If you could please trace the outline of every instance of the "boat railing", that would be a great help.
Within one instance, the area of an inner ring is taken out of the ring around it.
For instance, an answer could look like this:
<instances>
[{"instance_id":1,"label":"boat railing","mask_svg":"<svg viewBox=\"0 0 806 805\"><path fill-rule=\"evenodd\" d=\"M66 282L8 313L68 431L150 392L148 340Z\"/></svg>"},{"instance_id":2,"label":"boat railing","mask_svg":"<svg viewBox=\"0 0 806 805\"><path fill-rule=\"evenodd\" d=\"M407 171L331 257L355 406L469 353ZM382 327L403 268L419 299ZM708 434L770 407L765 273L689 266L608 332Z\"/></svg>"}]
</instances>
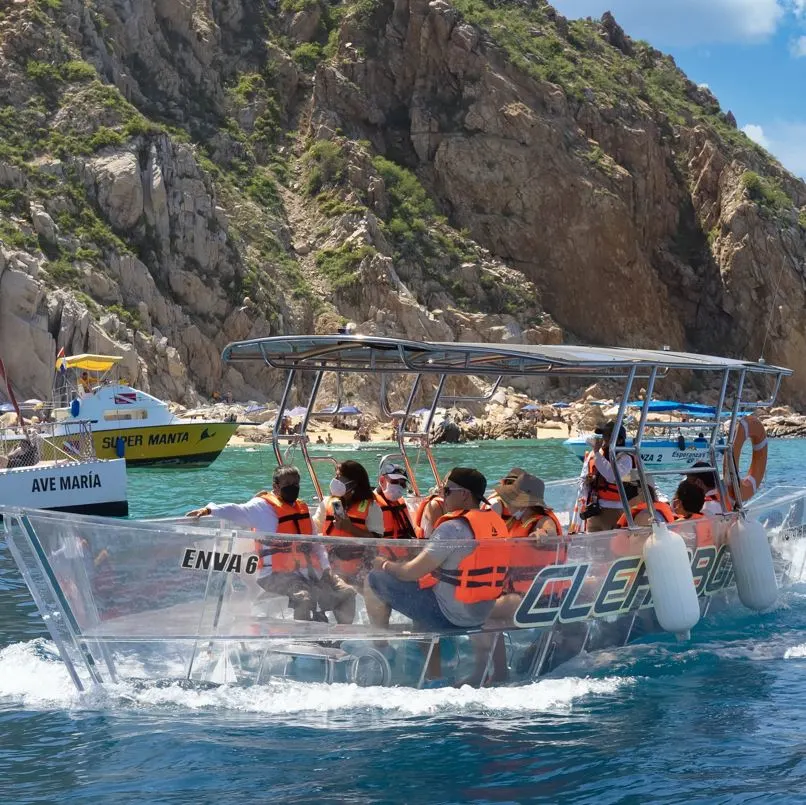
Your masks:
<instances>
[{"instance_id":1,"label":"boat railing","mask_svg":"<svg viewBox=\"0 0 806 805\"><path fill-rule=\"evenodd\" d=\"M63 462L95 459L96 455L91 429L91 424L87 421L74 420L68 423L56 422L39 422L0 429L0 455L5 459L5 463L15 463L15 455L20 462L19 466L30 466L42 462Z\"/></svg>"},{"instance_id":2,"label":"boat railing","mask_svg":"<svg viewBox=\"0 0 806 805\"><path fill-rule=\"evenodd\" d=\"M714 473L721 500L741 500L741 481L732 452L740 413L771 405L790 370L764 363L663 350L637 350L566 345L530 345L421 342L350 334L258 338L227 345L222 356L225 362L259 361L273 368L286 371L286 384L273 431L273 444L278 463L287 463L292 459L291 448L299 448L319 499L323 497L322 486L307 447L306 432L324 376L334 373L340 400L342 375L351 373L380 378L382 410L389 415L388 382L411 379L407 402L397 423L397 442L415 494L432 483L416 477L414 464L408 454L413 442L424 452L434 483L439 483L440 472L432 450L432 425L441 402L462 399L447 383L458 378L476 378L485 390L473 399L488 399L505 378L548 377L621 380L624 388L615 419L616 433L627 420L640 384L644 386L637 427L631 444L610 444L609 460L615 464L620 454L629 454L642 486L647 484L647 475L640 451L646 434L659 426L647 419L657 380L665 381L671 372L706 375L720 387L712 423L679 423L679 428L700 430L707 444L709 470ZM306 389L308 398L298 437L283 452L280 425L292 399ZM407 428L416 401L431 400L418 430ZM761 399L745 391L747 378L753 376L761 387L771 387L771 394ZM628 493L617 473L616 483L628 523L632 525Z\"/></svg>"}]
</instances>

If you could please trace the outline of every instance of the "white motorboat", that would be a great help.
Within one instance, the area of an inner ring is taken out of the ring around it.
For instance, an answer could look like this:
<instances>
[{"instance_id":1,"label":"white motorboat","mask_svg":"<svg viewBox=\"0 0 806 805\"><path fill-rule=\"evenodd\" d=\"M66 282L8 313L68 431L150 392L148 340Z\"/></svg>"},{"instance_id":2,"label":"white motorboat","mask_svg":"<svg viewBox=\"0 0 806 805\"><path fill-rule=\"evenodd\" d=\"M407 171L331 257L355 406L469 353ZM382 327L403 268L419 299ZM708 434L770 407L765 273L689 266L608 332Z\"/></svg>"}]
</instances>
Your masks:
<instances>
[{"instance_id":1,"label":"white motorboat","mask_svg":"<svg viewBox=\"0 0 806 805\"><path fill-rule=\"evenodd\" d=\"M78 422L60 430L59 447L52 434L56 427L53 423L40 423L22 428L7 428L0 430L0 505L11 505L66 512L112 516L127 516L128 510L126 466L124 459L100 459L95 455L91 432L88 423Z\"/></svg>"},{"instance_id":2,"label":"white motorboat","mask_svg":"<svg viewBox=\"0 0 806 805\"><path fill-rule=\"evenodd\" d=\"M716 415L716 406L662 400L652 400L647 403L648 416L645 427L651 428L651 435L642 442L641 455L642 461L649 469L672 466L689 466L697 462L706 461L710 458L710 441L707 435ZM563 446L583 461L596 435L591 432L570 437L563 441ZM725 444L724 435L721 431L715 443L718 454L724 453ZM634 445L629 433L635 417L629 416L625 422L628 434L627 442L630 447ZM631 411L642 407L644 401L634 401L627 406ZM675 414L679 419L670 419Z\"/></svg>"}]
</instances>

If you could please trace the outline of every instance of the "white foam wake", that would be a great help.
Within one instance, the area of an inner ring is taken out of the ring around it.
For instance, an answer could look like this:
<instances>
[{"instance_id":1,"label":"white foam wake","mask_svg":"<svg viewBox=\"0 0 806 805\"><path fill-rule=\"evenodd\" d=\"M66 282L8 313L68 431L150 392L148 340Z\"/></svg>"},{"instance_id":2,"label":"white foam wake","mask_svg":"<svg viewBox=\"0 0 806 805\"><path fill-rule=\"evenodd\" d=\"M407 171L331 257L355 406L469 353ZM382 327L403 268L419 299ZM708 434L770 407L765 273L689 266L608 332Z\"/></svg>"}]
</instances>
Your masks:
<instances>
[{"instance_id":1,"label":"white foam wake","mask_svg":"<svg viewBox=\"0 0 806 805\"><path fill-rule=\"evenodd\" d=\"M175 708L275 715L332 715L354 711L371 711L392 713L403 717L445 714L514 714L569 711L578 700L588 696L606 696L634 683L632 678L586 678L572 677L545 680L524 686L475 689L468 687L430 689L361 687L351 684L304 683L278 679L252 688L191 686L180 684L156 684L124 682L80 693L73 687L66 669L47 640L37 639L0 649L0 701L19 704L28 709L104 709L124 707Z\"/></svg>"}]
</instances>

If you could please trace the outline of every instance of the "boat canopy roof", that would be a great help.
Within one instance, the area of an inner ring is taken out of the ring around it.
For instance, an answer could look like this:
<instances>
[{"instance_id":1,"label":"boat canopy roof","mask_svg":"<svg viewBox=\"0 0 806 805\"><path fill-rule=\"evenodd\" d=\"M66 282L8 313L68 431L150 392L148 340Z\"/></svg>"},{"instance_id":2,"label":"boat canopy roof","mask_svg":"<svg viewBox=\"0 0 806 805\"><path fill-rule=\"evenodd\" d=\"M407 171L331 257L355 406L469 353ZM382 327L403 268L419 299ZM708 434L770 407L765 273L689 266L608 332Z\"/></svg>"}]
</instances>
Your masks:
<instances>
[{"instance_id":1,"label":"boat canopy roof","mask_svg":"<svg viewBox=\"0 0 806 805\"><path fill-rule=\"evenodd\" d=\"M270 337L230 343L222 352L224 362L260 360L275 368L316 371L462 374L467 375L568 375L622 376L634 368L650 370L655 367L672 369L721 371L729 370L776 375L791 375L791 370L766 364L699 354L674 351L568 345L533 345L474 343L442 343L358 335L304 335Z\"/></svg>"},{"instance_id":2,"label":"boat canopy roof","mask_svg":"<svg viewBox=\"0 0 806 805\"><path fill-rule=\"evenodd\" d=\"M62 368L69 369L77 369L96 372L106 372L122 360L122 356L116 356L89 354L81 354L57 359L55 366L57 370Z\"/></svg>"}]
</instances>

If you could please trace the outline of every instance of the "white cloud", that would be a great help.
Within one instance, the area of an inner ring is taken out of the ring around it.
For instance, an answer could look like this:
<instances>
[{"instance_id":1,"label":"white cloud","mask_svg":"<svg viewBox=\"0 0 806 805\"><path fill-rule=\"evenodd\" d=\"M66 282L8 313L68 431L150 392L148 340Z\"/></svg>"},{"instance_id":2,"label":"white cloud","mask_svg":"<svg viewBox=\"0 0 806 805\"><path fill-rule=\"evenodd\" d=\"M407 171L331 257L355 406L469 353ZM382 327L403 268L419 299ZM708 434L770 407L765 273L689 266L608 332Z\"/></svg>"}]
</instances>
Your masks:
<instances>
[{"instance_id":1,"label":"white cloud","mask_svg":"<svg viewBox=\"0 0 806 805\"><path fill-rule=\"evenodd\" d=\"M645 38L658 47L673 45L688 46L709 43L741 41L745 42L766 41L773 35L788 12L806 15L806 0L552 0L552 4L563 14L572 18L588 16L597 17L609 9L628 34L638 38Z\"/></svg>"},{"instance_id":2,"label":"white cloud","mask_svg":"<svg viewBox=\"0 0 806 805\"><path fill-rule=\"evenodd\" d=\"M790 44L790 51L792 56L796 58L806 57L806 34L793 40ZM802 1L806 3L806 0Z\"/></svg>"},{"instance_id":3,"label":"white cloud","mask_svg":"<svg viewBox=\"0 0 806 805\"><path fill-rule=\"evenodd\" d=\"M742 130L748 136L776 157L784 167L793 173L806 179L806 122L792 122L776 121L762 125L752 124L745 125Z\"/></svg>"},{"instance_id":4,"label":"white cloud","mask_svg":"<svg viewBox=\"0 0 806 805\"><path fill-rule=\"evenodd\" d=\"M756 124L748 124L742 127L742 131L752 140L764 148L769 150L770 145L768 140L764 133L763 127Z\"/></svg>"}]
</instances>

